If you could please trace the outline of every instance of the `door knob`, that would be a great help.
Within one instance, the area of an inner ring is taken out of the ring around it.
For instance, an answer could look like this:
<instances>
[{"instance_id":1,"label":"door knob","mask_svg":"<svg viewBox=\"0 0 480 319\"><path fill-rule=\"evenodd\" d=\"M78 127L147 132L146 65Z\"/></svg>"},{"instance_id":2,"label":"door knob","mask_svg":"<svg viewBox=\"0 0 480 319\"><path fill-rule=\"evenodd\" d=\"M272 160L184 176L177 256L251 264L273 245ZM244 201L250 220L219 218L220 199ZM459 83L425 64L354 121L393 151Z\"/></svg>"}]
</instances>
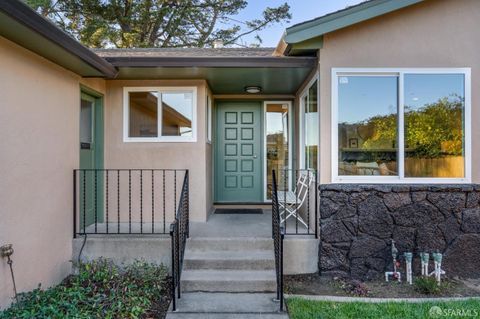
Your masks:
<instances>
[{"instance_id":1,"label":"door knob","mask_svg":"<svg viewBox=\"0 0 480 319\"><path fill-rule=\"evenodd\" d=\"M253 158L256 159L257 157L256 153L254 156L253 154Z\"/></svg>"}]
</instances>

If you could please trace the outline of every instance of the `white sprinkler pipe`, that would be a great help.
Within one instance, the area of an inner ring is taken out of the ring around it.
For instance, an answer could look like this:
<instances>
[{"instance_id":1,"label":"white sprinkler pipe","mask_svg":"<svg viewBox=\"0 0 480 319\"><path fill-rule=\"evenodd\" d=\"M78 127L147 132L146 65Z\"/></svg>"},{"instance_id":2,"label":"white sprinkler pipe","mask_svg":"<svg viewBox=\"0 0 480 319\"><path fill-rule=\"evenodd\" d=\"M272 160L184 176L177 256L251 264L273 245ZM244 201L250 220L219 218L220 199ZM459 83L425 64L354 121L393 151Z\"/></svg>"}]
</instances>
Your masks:
<instances>
[{"instance_id":1,"label":"white sprinkler pipe","mask_svg":"<svg viewBox=\"0 0 480 319\"><path fill-rule=\"evenodd\" d=\"M428 266L429 260L429 254L427 253L420 253L421 261L421 272L422 276L428 276L429 274Z\"/></svg>"},{"instance_id":2,"label":"white sprinkler pipe","mask_svg":"<svg viewBox=\"0 0 480 319\"><path fill-rule=\"evenodd\" d=\"M412 274L412 262L413 254L410 252L405 252L404 255L406 263L406 272L407 282L411 285L413 281Z\"/></svg>"},{"instance_id":3,"label":"white sprinkler pipe","mask_svg":"<svg viewBox=\"0 0 480 319\"><path fill-rule=\"evenodd\" d=\"M437 281L439 285L441 282L441 275L444 275L445 273L446 272L441 269L442 257L443 257L441 253L432 253L432 256L434 260L434 271L429 275L435 274L436 281Z\"/></svg>"}]
</instances>

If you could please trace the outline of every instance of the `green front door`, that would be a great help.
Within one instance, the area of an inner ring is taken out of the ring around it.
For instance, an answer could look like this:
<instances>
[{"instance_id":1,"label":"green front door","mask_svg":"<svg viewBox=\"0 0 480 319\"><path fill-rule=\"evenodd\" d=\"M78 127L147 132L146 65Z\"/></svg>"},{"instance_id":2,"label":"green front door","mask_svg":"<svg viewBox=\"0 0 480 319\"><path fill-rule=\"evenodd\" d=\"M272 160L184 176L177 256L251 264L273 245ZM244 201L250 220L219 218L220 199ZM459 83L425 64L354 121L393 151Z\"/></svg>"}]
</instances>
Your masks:
<instances>
[{"instance_id":1,"label":"green front door","mask_svg":"<svg viewBox=\"0 0 480 319\"><path fill-rule=\"evenodd\" d=\"M261 102L243 101L245 102L218 102L216 115L217 129L215 166L216 186L216 202L257 203L263 200L262 177L262 133Z\"/></svg>"},{"instance_id":2,"label":"green front door","mask_svg":"<svg viewBox=\"0 0 480 319\"><path fill-rule=\"evenodd\" d=\"M103 169L103 107L101 99L85 93L81 93L80 106L80 130L79 134L80 138L80 160L79 185L80 219L80 228L91 225L96 221L103 222L103 190L104 172L97 169Z\"/></svg>"}]
</instances>

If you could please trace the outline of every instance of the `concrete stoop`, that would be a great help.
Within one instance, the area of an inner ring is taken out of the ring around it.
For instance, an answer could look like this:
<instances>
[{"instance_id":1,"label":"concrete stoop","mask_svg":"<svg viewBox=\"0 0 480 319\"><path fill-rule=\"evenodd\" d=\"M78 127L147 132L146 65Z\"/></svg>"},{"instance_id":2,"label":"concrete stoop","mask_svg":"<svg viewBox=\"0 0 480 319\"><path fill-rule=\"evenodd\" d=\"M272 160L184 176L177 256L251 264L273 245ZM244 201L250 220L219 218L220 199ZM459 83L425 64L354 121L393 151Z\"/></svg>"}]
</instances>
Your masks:
<instances>
[{"instance_id":1,"label":"concrete stoop","mask_svg":"<svg viewBox=\"0 0 480 319\"><path fill-rule=\"evenodd\" d=\"M252 238L248 237L222 238L189 238L187 243L181 280L182 298L177 301L177 312L168 311L167 318L210 318L214 319L225 318L235 319L240 318L289 318L285 312L279 312L279 303L274 301L276 288L275 264L272 239L267 237Z\"/></svg>"}]
</instances>

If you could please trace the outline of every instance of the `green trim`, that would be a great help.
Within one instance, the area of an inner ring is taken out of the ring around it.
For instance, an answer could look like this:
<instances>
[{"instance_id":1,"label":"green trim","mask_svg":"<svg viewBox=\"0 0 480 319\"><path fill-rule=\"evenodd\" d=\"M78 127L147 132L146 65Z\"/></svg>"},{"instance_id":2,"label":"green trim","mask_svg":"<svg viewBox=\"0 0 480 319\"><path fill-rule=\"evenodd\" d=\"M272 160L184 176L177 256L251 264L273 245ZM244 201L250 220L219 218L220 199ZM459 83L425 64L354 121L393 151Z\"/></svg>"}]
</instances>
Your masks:
<instances>
[{"instance_id":1,"label":"green trim","mask_svg":"<svg viewBox=\"0 0 480 319\"><path fill-rule=\"evenodd\" d=\"M314 55L317 51L323 47L323 36L319 36L319 37L312 38L302 42L291 44L289 46L288 51L288 56L305 55L310 54Z\"/></svg>"},{"instance_id":2,"label":"green trim","mask_svg":"<svg viewBox=\"0 0 480 319\"><path fill-rule=\"evenodd\" d=\"M102 169L104 168L104 95L101 93L84 85L81 84L80 87L81 98L87 97L86 99L94 98L95 106L95 112L94 116L95 122L95 134L94 138L95 144L95 168Z\"/></svg>"},{"instance_id":3,"label":"green trim","mask_svg":"<svg viewBox=\"0 0 480 319\"><path fill-rule=\"evenodd\" d=\"M298 24L286 29L286 34L284 38L285 42L289 44L299 43L314 38L318 37L330 32L382 15L424 1L422 0L372 0L349 8L335 12L313 20Z\"/></svg>"}]
</instances>

